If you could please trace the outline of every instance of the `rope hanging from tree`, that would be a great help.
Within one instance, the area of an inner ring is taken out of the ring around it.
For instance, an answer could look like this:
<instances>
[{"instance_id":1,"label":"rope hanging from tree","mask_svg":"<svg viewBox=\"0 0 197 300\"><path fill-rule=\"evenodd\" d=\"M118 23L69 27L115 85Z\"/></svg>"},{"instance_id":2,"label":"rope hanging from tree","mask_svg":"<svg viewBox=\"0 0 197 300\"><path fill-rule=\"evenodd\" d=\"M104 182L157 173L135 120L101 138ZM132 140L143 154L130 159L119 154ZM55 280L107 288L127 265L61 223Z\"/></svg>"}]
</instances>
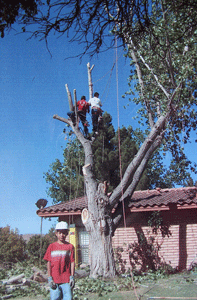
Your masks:
<instances>
[{"instance_id":1,"label":"rope hanging from tree","mask_svg":"<svg viewBox=\"0 0 197 300\"><path fill-rule=\"evenodd\" d=\"M126 229L126 223L125 210L123 196L122 178L122 171L121 154L121 147L120 130L119 112L119 90L118 73L118 62L117 45L117 37L115 37L115 44L116 62L116 85L117 103L117 111L118 129L118 143L119 155L119 159L120 177L121 184L122 200L123 212L124 226Z\"/></svg>"},{"instance_id":2,"label":"rope hanging from tree","mask_svg":"<svg viewBox=\"0 0 197 300\"><path fill-rule=\"evenodd\" d=\"M120 176L121 184L122 202L123 214L124 228L126 232L126 237L127 243L128 245L128 235L126 229L126 218L124 201L123 196L122 178L122 171L121 154L121 141L120 134L119 109L119 96L118 92L119 88L118 75L118 63L117 46L117 37L115 37L115 44L116 62L116 78L117 102L117 110L118 128L118 140L119 156L119 160ZM133 274L132 271L130 271L132 280L133 287L137 300L139 300L135 286L133 278Z\"/></svg>"}]
</instances>

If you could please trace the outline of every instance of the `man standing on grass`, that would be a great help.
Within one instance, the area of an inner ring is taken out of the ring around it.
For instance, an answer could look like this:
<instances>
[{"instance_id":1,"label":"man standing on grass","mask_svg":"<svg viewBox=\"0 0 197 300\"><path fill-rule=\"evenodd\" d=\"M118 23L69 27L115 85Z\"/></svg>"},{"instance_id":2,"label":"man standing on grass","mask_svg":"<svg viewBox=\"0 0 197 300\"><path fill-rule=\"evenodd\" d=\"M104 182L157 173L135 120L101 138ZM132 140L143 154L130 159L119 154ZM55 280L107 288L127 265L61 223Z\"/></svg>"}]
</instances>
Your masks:
<instances>
[{"instance_id":1,"label":"man standing on grass","mask_svg":"<svg viewBox=\"0 0 197 300\"><path fill-rule=\"evenodd\" d=\"M50 244L45 254L44 258L47 262L48 281L50 284L50 290L51 300L72 300L72 290L74 287L74 275L75 269L74 250L74 246L66 241L67 236L69 231L67 222L62 221L56 224L55 233L57 238L57 242Z\"/></svg>"}]
</instances>

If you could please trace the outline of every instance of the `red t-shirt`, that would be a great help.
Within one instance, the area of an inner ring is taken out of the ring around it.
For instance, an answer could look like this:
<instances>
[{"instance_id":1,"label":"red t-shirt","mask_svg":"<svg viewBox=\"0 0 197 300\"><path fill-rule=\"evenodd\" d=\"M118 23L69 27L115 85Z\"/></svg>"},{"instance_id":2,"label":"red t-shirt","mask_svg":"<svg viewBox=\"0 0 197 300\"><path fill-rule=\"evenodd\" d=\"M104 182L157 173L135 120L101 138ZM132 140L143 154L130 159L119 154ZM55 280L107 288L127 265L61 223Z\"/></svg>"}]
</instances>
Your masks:
<instances>
[{"instance_id":1,"label":"red t-shirt","mask_svg":"<svg viewBox=\"0 0 197 300\"><path fill-rule=\"evenodd\" d=\"M87 112L89 112L89 104L83 99L79 100L78 103L77 101L78 111L82 111L86 113Z\"/></svg>"},{"instance_id":2,"label":"red t-shirt","mask_svg":"<svg viewBox=\"0 0 197 300\"><path fill-rule=\"evenodd\" d=\"M70 279L71 271L71 262L74 262L74 247L71 243L60 244L57 242L50 244L45 254L44 259L44 260L52 262L51 263L51 275L55 283L68 283Z\"/></svg>"}]
</instances>

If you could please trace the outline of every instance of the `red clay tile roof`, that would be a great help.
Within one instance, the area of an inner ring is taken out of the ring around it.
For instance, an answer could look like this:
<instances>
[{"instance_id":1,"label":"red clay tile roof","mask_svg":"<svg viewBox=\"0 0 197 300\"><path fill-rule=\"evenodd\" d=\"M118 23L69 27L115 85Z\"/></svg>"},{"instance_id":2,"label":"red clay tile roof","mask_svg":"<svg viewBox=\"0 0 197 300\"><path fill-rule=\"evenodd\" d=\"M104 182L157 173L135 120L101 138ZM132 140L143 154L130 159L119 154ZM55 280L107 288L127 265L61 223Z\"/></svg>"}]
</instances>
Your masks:
<instances>
[{"instance_id":1,"label":"red clay tile roof","mask_svg":"<svg viewBox=\"0 0 197 300\"><path fill-rule=\"evenodd\" d=\"M56 212L73 211L80 210L80 211L84 208L88 206L87 199L87 197L80 197L67 202L65 202L58 204L52 206L46 207L37 211L37 213L42 212Z\"/></svg>"},{"instance_id":2,"label":"red clay tile roof","mask_svg":"<svg viewBox=\"0 0 197 300\"><path fill-rule=\"evenodd\" d=\"M135 207L135 208L144 207L144 208L148 206L152 207L157 206L167 206L170 204L177 204L181 205L186 204L193 204L191 203L197 204L197 188L195 187L188 187L184 188L162 189L156 188L158 189L152 190L138 191L134 192L129 205L130 208Z\"/></svg>"},{"instance_id":3,"label":"red clay tile roof","mask_svg":"<svg viewBox=\"0 0 197 300\"><path fill-rule=\"evenodd\" d=\"M135 191L131 199L129 206L131 208L137 208L135 209L150 207L156 207L167 206L170 204L177 204L181 205L188 204L197 204L197 187L187 187L185 188L161 189L158 188L154 190ZM68 202L61 203L38 210L37 213L54 213L63 212L80 211L87 206L87 197L79 197L81 198L74 199Z\"/></svg>"}]
</instances>

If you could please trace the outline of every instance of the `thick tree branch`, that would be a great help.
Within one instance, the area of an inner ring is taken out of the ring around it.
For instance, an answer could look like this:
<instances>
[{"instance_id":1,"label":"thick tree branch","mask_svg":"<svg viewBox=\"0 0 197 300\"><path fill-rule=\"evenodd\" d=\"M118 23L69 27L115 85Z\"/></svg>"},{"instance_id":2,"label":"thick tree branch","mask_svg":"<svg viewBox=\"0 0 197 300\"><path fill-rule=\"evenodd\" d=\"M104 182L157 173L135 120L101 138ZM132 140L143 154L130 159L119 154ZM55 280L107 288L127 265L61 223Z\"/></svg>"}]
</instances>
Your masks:
<instances>
[{"instance_id":1,"label":"thick tree branch","mask_svg":"<svg viewBox=\"0 0 197 300\"><path fill-rule=\"evenodd\" d=\"M136 187L139 182L142 175L146 167L149 160L154 152L161 144L163 138L164 132L164 130L156 139L149 149L146 153L141 163L137 169L133 177L133 179L130 185L126 191L123 195L122 199L127 198L129 198L130 199L132 195L135 190Z\"/></svg>"},{"instance_id":2,"label":"thick tree branch","mask_svg":"<svg viewBox=\"0 0 197 300\"><path fill-rule=\"evenodd\" d=\"M124 204L125 210L127 209L128 205L131 201L131 197L136 188L137 184L138 184L143 173L146 168L148 162L154 152L160 145L162 141L164 132L161 135L156 138L155 142L154 142L146 153L141 163L138 167L133 177L132 181L130 185L127 189L125 193L123 195L118 204L114 214L113 215L113 230L114 232L121 222L123 217L123 208L122 201L124 201Z\"/></svg>"},{"instance_id":3,"label":"thick tree branch","mask_svg":"<svg viewBox=\"0 0 197 300\"><path fill-rule=\"evenodd\" d=\"M124 194L127 189L131 183L131 182L136 171L139 166L144 158L144 157L154 141L161 133L165 126L166 120L166 116L161 116L156 123L146 139L145 140L138 152L138 153L133 160L129 165L126 170L122 180L120 184L115 188L111 196L110 197L110 203L112 207L118 202L122 195L122 193Z\"/></svg>"}]
</instances>

